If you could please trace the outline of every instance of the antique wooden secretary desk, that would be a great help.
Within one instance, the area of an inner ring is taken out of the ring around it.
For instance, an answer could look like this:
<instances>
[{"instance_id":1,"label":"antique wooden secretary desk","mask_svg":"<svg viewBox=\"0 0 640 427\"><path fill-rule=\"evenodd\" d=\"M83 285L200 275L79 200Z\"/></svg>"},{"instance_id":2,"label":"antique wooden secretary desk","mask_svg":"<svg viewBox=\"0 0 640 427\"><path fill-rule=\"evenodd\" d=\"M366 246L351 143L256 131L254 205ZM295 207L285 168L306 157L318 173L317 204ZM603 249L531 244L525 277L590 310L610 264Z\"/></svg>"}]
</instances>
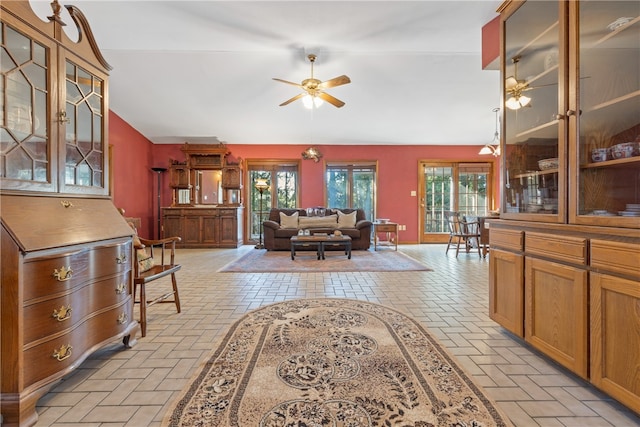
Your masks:
<instances>
[{"instance_id":1,"label":"antique wooden secretary desk","mask_svg":"<svg viewBox=\"0 0 640 427\"><path fill-rule=\"evenodd\" d=\"M52 12L46 23L37 17L26 0L1 2L0 27L3 55L0 95L0 210L1 216L0 331L0 408L3 426L30 426L37 421L36 402L55 382L74 369L98 348L121 338L126 346L133 345L139 324L133 318L132 279L132 230L114 206L109 196L108 131L108 65L99 51L84 15L74 6L65 6L80 34L78 43L70 40L63 30L62 9L56 0L52 4Z\"/></svg>"}]
</instances>

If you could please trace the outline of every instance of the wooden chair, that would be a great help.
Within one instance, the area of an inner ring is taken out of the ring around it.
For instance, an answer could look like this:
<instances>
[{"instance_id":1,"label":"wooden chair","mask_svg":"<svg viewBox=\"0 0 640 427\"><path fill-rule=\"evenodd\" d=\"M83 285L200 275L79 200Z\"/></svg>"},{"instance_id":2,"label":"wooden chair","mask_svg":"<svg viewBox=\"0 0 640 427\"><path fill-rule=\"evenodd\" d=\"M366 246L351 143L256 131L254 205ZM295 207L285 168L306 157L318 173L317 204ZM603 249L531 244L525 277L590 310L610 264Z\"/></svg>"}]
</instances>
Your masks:
<instances>
[{"instance_id":1,"label":"wooden chair","mask_svg":"<svg viewBox=\"0 0 640 427\"><path fill-rule=\"evenodd\" d=\"M158 240L152 240L141 238L136 234L133 240L136 257L134 264L133 295L135 303L140 303L140 321L142 338L146 336L146 309L156 303L175 303L177 312L181 312L178 288L175 273L181 269L181 265L175 263L175 244L181 241L181 237L171 237ZM173 290L151 300L147 300L146 292L147 284L170 275ZM137 287L140 287L140 297L136 301Z\"/></svg>"},{"instance_id":2,"label":"wooden chair","mask_svg":"<svg viewBox=\"0 0 640 427\"><path fill-rule=\"evenodd\" d=\"M475 246L478 251L478 255L481 256L479 241L480 235L479 221L466 221L460 217L459 212L451 211L445 211L444 213L450 234L446 252L447 253L454 239L456 239L456 257L458 256L461 244L463 244L467 253Z\"/></svg>"}]
</instances>

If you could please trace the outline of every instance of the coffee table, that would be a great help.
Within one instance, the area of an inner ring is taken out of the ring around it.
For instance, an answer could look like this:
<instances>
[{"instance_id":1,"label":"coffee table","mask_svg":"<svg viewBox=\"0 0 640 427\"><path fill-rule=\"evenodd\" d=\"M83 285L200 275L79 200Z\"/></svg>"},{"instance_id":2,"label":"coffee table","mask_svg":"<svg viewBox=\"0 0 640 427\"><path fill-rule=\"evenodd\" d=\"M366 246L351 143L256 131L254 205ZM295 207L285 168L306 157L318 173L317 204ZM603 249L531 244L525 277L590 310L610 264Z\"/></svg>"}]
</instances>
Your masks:
<instances>
[{"instance_id":1,"label":"coffee table","mask_svg":"<svg viewBox=\"0 0 640 427\"><path fill-rule=\"evenodd\" d=\"M352 240L350 236L319 235L307 236L298 235L290 237L291 247L291 259L295 260L296 249L307 247L316 247L317 260L321 260L325 259L324 251L326 247L344 246L345 250L345 255L347 255L348 259L351 259Z\"/></svg>"}]
</instances>

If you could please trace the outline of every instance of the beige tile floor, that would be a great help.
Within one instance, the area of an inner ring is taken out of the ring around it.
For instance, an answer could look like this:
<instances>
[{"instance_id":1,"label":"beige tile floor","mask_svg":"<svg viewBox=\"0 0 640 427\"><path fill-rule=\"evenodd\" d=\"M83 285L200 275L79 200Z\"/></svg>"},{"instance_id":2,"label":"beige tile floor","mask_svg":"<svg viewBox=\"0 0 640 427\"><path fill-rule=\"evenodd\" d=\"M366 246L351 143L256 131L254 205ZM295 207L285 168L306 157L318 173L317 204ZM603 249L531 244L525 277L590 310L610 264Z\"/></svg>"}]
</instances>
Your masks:
<instances>
[{"instance_id":1,"label":"beige tile floor","mask_svg":"<svg viewBox=\"0 0 640 427\"><path fill-rule=\"evenodd\" d=\"M505 331L487 317L488 261L480 259L476 254L446 255L443 245L402 245L399 250L422 261L435 271L429 272L304 273L216 273L220 267L253 248L202 250L179 250L178 258L183 268L178 274L183 310L179 315L172 304L161 304L150 308L148 334L131 350L123 350L120 341L99 350L39 400L37 409L40 417L36 427L129 427L158 426L174 397L188 381L230 324L248 311L263 305L289 299L313 297L340 297L366 300L396 308L416 318L435 334L497 402L516 426L640 426L640 418L577 377L551 362Z\"/></svg>"}]
</instances>

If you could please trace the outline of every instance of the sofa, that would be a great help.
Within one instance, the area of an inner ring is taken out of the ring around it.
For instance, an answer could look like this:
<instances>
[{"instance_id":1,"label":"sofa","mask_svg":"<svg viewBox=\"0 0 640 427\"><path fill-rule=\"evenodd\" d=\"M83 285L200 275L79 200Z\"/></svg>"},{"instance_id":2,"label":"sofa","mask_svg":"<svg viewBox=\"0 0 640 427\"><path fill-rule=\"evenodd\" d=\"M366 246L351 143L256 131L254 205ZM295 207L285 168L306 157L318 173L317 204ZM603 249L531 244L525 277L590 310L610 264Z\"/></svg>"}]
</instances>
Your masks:
<instances>
[{"instance_id":1,"label":"sofa","mask_svg":"<svg viewBox=\"0 0 640 427\"><path fill-rule=\"evenodd\" d=\"M318 233L324 233L331 234L338 230L345 236L350 236L352 240L352 250L368 250L370 246L372 222L366 219L364 209L333 209L317 208L308 210L313 215L308 215L307 209L291 208L272 208L267 220L263 222L264 246L268 251L279 250L290 250L290 238L298 233L300 229L309 230L311 234Z\"/></svg>"}]
</instances>

